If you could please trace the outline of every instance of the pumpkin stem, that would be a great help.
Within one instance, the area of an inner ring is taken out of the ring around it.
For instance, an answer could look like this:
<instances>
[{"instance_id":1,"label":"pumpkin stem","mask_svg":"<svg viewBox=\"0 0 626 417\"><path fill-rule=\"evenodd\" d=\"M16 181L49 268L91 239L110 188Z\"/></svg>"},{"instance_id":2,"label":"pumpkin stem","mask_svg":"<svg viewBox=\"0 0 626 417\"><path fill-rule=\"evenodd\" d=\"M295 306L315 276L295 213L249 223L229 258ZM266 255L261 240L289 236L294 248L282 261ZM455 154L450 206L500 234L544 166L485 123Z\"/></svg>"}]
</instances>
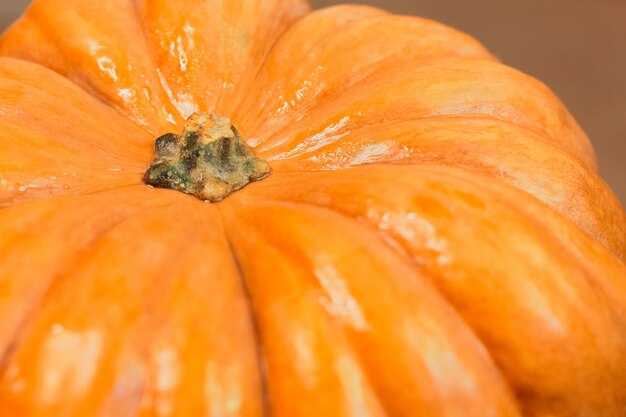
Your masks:
<instances>
[{"instance_id":1,"label":"pumpkin stem","mask_svg":"<svg viewBox=\"0 0 626 417\"><path fill-rule=\"evenodd\" d=\"M220 201L233 192L242 188L251 182L259 180L269 175L271 171L269 163L263 159L255 156L226 116L204 113L195 113L189 117L184 127L182 136L170 133L157 138L155 157L144 176L144 182L153 187L173 189L192 195L200 199L211 202Z\"/></svg>"}]
</instances>

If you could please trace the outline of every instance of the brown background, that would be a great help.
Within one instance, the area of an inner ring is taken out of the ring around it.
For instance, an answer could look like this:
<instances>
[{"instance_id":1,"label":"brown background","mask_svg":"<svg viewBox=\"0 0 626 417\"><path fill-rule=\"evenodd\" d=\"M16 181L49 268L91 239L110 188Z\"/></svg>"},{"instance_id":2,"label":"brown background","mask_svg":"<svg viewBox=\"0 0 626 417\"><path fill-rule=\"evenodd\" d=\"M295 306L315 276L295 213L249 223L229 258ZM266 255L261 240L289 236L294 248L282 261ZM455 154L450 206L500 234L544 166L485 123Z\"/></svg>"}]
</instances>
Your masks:
<instances>
[{"instance_id":1,"label":"brown background","mask_svg":"<svg viewBox=\"0 0 626 417\"><path fill-rule=\"evenodd\" d=\"M398 13L418 15L435 19L474 35L506 63L522 70L544 81L560 96L592 138L599 158L602 175L626 204L626 0L366 0L359 2L378 6ZM26 6L29 0L0 0L0 30L16 18ZM312 0L313 5L318 7L347 2L328 0Z\"/></svg>"}]
</instances>

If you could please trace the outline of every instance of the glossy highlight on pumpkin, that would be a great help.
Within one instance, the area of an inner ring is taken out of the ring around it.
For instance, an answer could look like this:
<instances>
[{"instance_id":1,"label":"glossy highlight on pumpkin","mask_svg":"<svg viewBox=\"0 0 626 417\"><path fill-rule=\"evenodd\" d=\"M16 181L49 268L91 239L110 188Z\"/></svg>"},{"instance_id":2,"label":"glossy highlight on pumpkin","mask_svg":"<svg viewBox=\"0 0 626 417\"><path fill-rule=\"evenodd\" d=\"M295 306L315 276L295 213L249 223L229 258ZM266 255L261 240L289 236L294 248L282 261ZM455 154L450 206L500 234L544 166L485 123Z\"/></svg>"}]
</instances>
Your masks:
<instances>
[{"instance_id":1,"label":"glossy highlight on pumpkin","mask_svg":"<svg viewBox=\"0 0 626 417\"><path fill-rule=\"evenodd\" d=\"M439 23L417 17L395 16L374 8L346 5L311 12L304 0L107 0L35 0L23 17L0 37L0 416L243 416L622 417L626 406L626 214L598 173L590 140L546 85L501 63L473 38ZM216 113L230 118L257 157L270 161L272 175L237 191L218 203L208 204L178 191L148 188L141 180L154 155L155 138L181 130L193 113Z\"/></svg>"}]
</instances>

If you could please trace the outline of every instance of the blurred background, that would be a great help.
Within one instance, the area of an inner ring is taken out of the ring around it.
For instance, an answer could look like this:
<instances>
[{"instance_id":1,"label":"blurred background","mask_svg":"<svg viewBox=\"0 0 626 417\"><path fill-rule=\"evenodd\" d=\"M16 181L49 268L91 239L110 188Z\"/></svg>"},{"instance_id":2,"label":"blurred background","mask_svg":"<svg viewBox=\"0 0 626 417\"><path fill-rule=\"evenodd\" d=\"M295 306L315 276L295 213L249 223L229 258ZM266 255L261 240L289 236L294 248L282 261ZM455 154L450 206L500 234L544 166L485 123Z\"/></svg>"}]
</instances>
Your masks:
<instances>
[{"instance_id":1,"label":"blurred background","mask_svg":"<svg viewBox=\"0 0 626 417\"><path fill-rule=\"evenodd\" d=\"M349 2L373 5L398 13L423 16L437 20L471 34L484 44L505 63L532 75L547 83L565 103L593 140L603 176L626 206L626 0L367 0L355 1L311 0L314 8ZM30 0L0 0L0 30L16 19Z\"/></svg>"}]
</instances>

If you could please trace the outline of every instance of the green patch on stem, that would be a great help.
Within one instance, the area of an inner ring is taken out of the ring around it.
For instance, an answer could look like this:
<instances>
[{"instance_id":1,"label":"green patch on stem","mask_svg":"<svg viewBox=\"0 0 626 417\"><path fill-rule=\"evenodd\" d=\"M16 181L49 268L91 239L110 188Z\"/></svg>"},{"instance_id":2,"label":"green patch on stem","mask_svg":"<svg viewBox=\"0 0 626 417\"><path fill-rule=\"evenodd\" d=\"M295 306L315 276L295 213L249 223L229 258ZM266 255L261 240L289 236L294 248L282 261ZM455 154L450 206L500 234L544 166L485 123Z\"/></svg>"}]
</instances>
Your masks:
<instances>
[{"instance_id":1,"label":"green patch on stem","mask_svg":"<svg viewBox=\"0 0 626 417\"><path fill-rule=\"evenodd\" d=\"M272 172L268 162L254 155L228 118L215 114L195 113L186 122L182 136L170 133L156 139L156 152L154 160L144 175L144 182L150 186L177 190L194 196L204 201L215 202L222 200L233 192L242 188L251 182L259 180L269 175Z\"/></svg>"}]
</instances>

